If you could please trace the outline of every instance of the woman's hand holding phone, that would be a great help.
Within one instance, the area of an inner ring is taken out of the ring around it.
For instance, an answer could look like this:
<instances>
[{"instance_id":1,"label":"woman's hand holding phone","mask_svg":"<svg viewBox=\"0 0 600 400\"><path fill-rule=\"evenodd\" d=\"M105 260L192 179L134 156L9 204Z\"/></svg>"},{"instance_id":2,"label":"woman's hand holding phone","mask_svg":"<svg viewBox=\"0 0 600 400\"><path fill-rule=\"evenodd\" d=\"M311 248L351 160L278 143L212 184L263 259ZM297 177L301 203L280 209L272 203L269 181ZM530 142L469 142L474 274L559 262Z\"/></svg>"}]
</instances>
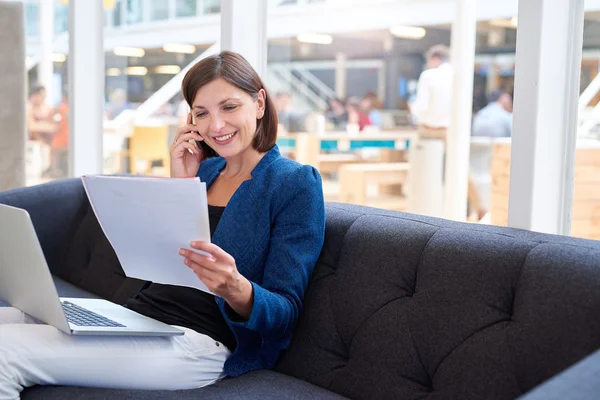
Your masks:
<instances>
[{"instance_id":1,"label":"woman's hand holding phone","mask_svg":"<svg viewBox=\"0 0 600 400\"><path fill-rule=\"evenodd\" d=\"M204 158L203 150L196 143L204 140L197 130L197 128L192 122L192 116L189 112L186 125L179 127L174 141L170 149L170 175L175 178L192 177L196 176L200 165Z\"/></svg>"}]
</instances>

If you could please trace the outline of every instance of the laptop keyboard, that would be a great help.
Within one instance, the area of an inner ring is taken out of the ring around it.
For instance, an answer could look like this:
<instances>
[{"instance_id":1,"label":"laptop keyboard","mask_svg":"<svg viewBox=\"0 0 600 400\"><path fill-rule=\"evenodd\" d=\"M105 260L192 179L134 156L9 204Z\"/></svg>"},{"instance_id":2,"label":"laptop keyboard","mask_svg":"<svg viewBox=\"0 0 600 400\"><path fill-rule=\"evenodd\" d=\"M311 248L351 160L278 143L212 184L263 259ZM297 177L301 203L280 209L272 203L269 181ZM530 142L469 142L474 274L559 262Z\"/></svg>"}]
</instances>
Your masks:
<instances>
[{"instance_id":1,"label":"laptop keyboard","mask_svg":"<svg viewBox=\"0 0 600 400\"><path fill-rule=\"evenodd\" d=\"M75 304L68 301L63 301L62 306L68 321L72 324L77 326L92 327L125 327L125 326Z\"/></svg>"}]
</instances>

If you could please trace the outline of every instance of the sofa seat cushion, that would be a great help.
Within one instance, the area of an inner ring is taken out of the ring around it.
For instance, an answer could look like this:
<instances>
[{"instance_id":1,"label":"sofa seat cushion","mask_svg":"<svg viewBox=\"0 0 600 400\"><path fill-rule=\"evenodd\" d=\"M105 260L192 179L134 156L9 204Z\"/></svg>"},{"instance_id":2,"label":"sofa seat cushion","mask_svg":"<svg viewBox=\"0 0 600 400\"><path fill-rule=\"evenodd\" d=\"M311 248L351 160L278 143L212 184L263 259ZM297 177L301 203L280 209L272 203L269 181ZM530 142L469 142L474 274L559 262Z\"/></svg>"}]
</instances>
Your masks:
<instances>
[{"instance_id":1,"label":"sofa seat cushion","mask_svg":"<svg viewBox=\"0 0 600 400\"><path fill-rule=\"evenodd\" d=\"M172 399L183 400L188 399L219 400L241 399L250 400L278 400L282 399L291 400L310 399L339 400L345 398L306 382L272 371L263 370L254 372L235 378L228 378L216 384L200 389L180 391L154 391L88 388L78 387L57 386L35 387L27 389L22 393L22 400L84 399L91 400L120 399L124 400L133 399L155 400Z\"/></svg>"}]
</instances>

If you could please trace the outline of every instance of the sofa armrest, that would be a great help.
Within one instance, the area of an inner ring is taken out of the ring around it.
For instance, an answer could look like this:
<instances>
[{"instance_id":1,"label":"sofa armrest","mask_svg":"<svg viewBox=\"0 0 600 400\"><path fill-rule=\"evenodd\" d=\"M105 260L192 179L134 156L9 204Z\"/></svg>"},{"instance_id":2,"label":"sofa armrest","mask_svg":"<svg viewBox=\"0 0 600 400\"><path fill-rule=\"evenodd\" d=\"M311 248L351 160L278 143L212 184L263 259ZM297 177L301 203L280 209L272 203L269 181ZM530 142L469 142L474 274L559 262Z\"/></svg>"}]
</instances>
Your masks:
<instances>
[{"instance_id":1,"label":"sofa armrest","mask_svg":"<svg viewBox=\"0 0 600 400\"><path fill-rule=\"evenodd\" d=\"M580 400L596 398L600 392L600 349L574 365L519 398L519 400L560 400L565 399L576 400Z\"/></svg>"},{"instance_id":2,"label":"sofa armrest","mask_svg":"<svg viewBox=\"0 0 600 400\"><path fill-rule=\"evenodd\" d=\"M15 189L8 191L0 192L0 203L26 209L30 215L45 256L51 270L55 270L64 263L67 247L72 240L73 235L87 208L88 201L80 179L75 178L56 181L40 185Z\"/></svg>"}]
</instances>

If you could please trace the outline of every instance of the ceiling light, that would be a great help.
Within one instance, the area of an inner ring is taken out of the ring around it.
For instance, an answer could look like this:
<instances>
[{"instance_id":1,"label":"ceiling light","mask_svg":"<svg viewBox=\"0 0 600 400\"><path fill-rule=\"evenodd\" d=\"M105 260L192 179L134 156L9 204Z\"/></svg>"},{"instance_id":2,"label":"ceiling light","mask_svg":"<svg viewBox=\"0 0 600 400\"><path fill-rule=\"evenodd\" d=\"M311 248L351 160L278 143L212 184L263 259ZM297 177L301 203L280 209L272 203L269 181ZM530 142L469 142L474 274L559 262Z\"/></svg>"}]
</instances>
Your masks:
<instances>
[{"instance_id":1,"label":"ceiling light","mask_svg":"<svg viewBox=\"0 0 600 400\"><path fill-rule=\"evenodd\" d=\"M126 47L117 47L113 49L113 53L118 56L135 57L142 57L146 54L145 53L144 49L140 48Z\"/></svg>"},{"instance_id":2,"label":"ceiling light","mask_svg":"<svg viewBox=\"0 0 600 400\"><path fill-rule=\"evenodd\" d=\"M181 68L177 65L162 65L160 66L156 66L153 70L154 73L161 74L176 74L180 72Z\"/></svg>"},{"instance_id":3,"label":"ceiling light","mask_svg":"<svg viewBox=\"0 0 600 400\"><path fill-rule=\"evenodd\" d=\"M121 70L118 68L108 68L106 72L106 76L120 76L121 74Z\"/></svg>"},{"instance_id":4,"label":"ceiling light","mask_svg":"<svg viewBox=\"0 0 600 400\"><path fill-rule=\"evenodd\" d=\"M148 71L146 67L140 66L133 66L125 68L124 73L128 75L141 76L146 75Z\"/></svg>"},{"instance_id":5,"label":"ceiling light","mask_svg":"<svg viewBox=\"0 0 600 400\"><path fill-rule=\"evenodd\" d=\"M309 33L305 33L303 34L299 34L296 39L300 42L306 43L323 44L330 44L334 41L331 35L321 34Z\"/></svg>"},{"instance_id":6,"label":"ceiling light","mask_svg":"<svg viewBox=\"0 0 600 400\"><path fill-rule=\"evenodd\" d=\"M166 44L162 47L165 52L176 53L191 54L195 53L196 49L197 48L193 45L187 44Z\"/></svg>"},{"instance_id":7,"label":"ceiling light","mask_svg":"<svg viewBox=\"0 0 600 400\"><path fill-rule=\"evenodd\" d=\"M421 39L425 36L427 32L424 28L420 27L406 26L394 26L389 29L391 34L397 37L409 39Z\"/></svg>"},{"instance_id":8,"label":"ceiling light","mask_svg":"<svg viewBox=\"0 0 600 400\"><path fill-rule=\"evenodd\" d=\"M65 54L58 53L54 53L53 52L52 57L53 62L59 62L57 63L65 62L67 58Z\"/></svg>"}]
</instances>

